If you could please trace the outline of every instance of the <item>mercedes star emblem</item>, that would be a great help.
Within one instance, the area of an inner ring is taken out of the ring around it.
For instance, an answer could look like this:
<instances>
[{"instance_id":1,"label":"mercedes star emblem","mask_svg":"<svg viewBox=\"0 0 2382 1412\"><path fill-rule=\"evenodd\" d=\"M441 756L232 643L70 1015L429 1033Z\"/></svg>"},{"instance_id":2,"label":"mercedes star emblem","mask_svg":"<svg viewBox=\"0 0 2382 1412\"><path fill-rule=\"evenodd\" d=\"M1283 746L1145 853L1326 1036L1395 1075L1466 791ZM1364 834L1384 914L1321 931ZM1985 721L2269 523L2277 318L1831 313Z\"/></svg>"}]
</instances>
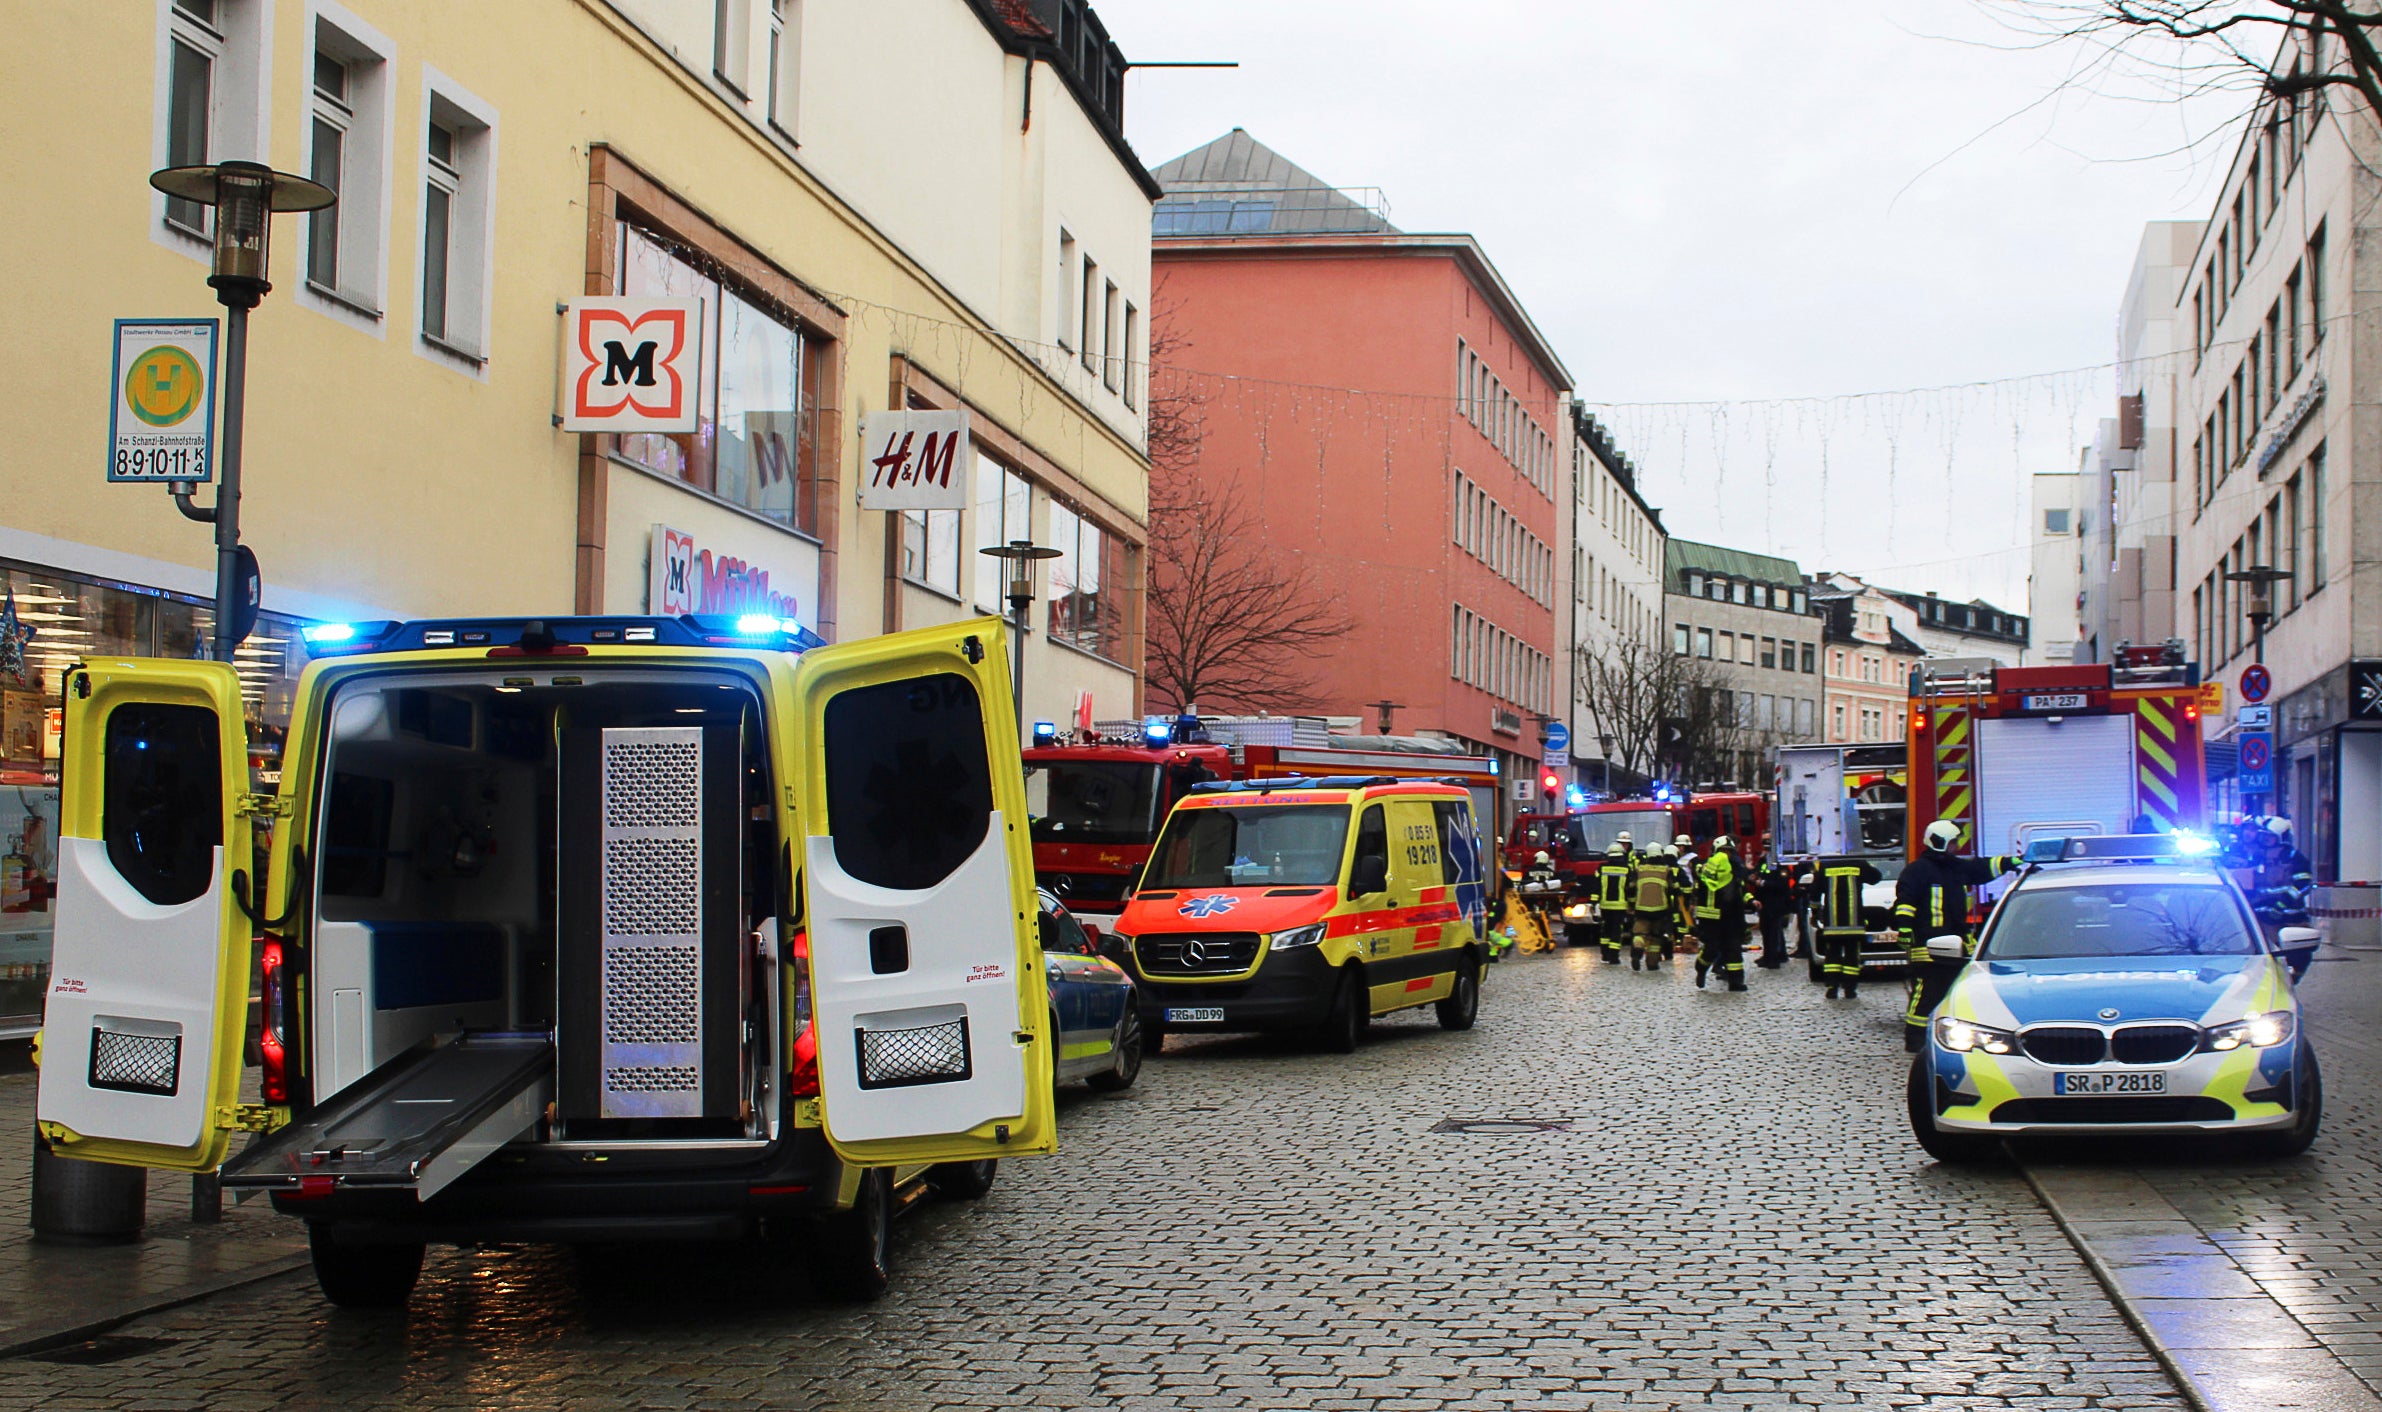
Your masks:
<instances>
[{"instance_id":1,"label":"mercedes star emblem","mask_svg":"<svg viewBox=\"0 0 2382 1412\"><path fill-rule=\"evenodd\" d=\"M1208 959L1204 943L1196 938L1184 943L1183 956L1186 963L1192 966L1203 966Z\"/></svg>"}]
</instances>

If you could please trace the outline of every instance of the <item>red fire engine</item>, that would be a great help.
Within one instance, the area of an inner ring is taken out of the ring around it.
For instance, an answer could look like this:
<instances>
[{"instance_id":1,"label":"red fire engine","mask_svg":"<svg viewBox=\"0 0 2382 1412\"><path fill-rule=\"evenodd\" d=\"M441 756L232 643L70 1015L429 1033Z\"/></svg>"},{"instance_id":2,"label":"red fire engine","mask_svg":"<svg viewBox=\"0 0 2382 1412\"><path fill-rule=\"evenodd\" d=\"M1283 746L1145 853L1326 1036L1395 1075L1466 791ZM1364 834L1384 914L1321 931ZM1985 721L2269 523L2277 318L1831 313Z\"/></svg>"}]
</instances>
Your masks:
<instances>
[{"instance_id":1,"label":"red fire engine","mask_svg":"<svg viewBox=\"0 0 2382 1412\"><path fill-rule=\"evenodd\" d=\"M1915 857L1928 824L1946 818L1961 826L1959 850L1984 855L2019 854L2032 837L2119 834L2153 826L2167 830L2197 830L2204 826L2204 767L2198 666L2185 660L2181 642L2150 648L2121 647L2116 663L2020 668L1983 663L1933 662L1913 672L1909 714L1909 811L1906 848Z\"/></svg>"},{"instance_id":2,"label":"red fire engine","mask_svg":"<svg viewBox=\"0 0 2382 1412\"><path fill-rule=\"evenodd\" d=\"M1693 839L1698 855L1709 854L1712 839L1726 833L1737 841L1742 858L1758 860L1767 854L1771 804L1765 795L1741 792L1718 792L1676 797L1666 794L1644 799L1610 800L1579 807L1562 814L1530 813L1518 816L1503 853L1508 869L1526 869L1536 851L1547 849L1560 872L1587 877L1594 873L1608 848L1624 831L1631 834L1632 847L1640 851L1655 843L1669 844L1682 833Z\"/></svg>"},{"instance_id":3,"label":"red fire engine","mask_svg":"<svg viewBox=\"0 0 2382 1412\"><path fill-rule=\"evenodd\" d=\"M1119 737L1078 744L1038 741L1024 752L1036 883L1058 894L1085 925L1095 927L1121 913L1131 880L1147 859L1156 836L1174 802L1197 783L1240 777L1228 747L1189 739L1197 732L1154 718L1141 740Z\"/></svg>"}]
</instances>

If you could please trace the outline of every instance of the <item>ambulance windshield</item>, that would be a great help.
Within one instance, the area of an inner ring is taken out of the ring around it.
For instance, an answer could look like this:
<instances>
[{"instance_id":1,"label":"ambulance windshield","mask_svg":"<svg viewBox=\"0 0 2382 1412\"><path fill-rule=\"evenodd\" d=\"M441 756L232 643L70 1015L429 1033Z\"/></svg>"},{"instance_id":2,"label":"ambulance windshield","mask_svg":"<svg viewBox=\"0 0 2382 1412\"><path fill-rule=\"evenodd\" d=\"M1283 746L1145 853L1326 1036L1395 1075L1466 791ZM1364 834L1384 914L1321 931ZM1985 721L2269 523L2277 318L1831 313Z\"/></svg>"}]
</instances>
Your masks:
<instances>
[{"instance_id":1,"label":"ambulance windshield","mask_svg":"<svg viewBox=\"0 0 2382 1412\"><path fill-rule=\"evenodd\" d=\"M1348 822L1348 809L1338 806L1249 806L1179 809L1168 822L1140 886L1144 889L1283 885L1330 886L1338 883Z\"/></svg>"}]
</instances>

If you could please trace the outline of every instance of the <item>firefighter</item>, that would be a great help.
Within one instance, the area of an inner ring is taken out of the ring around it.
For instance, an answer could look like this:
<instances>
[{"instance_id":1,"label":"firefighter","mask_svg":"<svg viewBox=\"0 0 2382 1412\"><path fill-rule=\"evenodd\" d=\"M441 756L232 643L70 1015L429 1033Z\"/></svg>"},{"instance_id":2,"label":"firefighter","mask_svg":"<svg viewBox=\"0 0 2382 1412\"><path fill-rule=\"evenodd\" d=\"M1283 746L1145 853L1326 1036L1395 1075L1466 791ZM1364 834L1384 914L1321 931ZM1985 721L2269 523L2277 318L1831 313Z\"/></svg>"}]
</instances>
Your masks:
<instances>
[{"instance_id":1,"label":"firefighter","mask_svg":"<svg viewBox=\"0 0 2382 1412\"><path fill-rule=\"evenodd\" d=\"M1957 934L1964 941L1964 950L1973 951L1972 891L2019 867L2019 859L2010 856L1966 857L1951 852L1960 835L1960 826L1949 820L1936 820L1924 831L1924 852L1902 872L1896 883L1895 925L1910 958L1912 982L1904 1034L1906 1051L1918 1053L1923 1047L1930 1016L1959 975L1963 962L1935 962L1926 948L1929 937Z\"/></svg>"},{"instance_id":2,"label":"firefighter","mask_svg":"<svg viewBox=\"0 0 2382 1412\"><path fill-rule=\"evenodd\" d=\"M1764 969L1778 969L1785 964L1787 957L1787 927L1793 913L1797 889L1793 880L1773 862L1765 861L1755 873L1752 892L1758 911L1762 935L1762 955L1758 964Z\"/></svg>"},{"instance_id":3,"label":"firefighter","mask_svg":"<svg viewBox=\"0 0 2382 1412\"><path fill-rule=\"evenodd\" d=\"M1700 947L1696 965L1696 985L1704 988L1708 971L1719 970L1730 991L1746 991L1743 954L1746 928L1744 914L1745 893L1744 870L1731 838L1723 834L1714 839L1711 852L1699 870L1700 889L1695 910Z\"/></svg>"},{"instance_id":4,"label":"firefighter","mask_svg":"<svg viewBox=\"0 0 2382 1412\"><path fill-rule=\"evenodd\" d=\"M1604 861L1597 870L1599 931L1604 960L1610 964L1619 964L1622 951L1627 943L1631 921L1630 897L1631 885L1637 870L1626 843L1617 840L1608 847Z\"/></svg>"},{"instance_id":5,"label":"firefighter","mask_svg":"<svg viewBox=\"0 0 2382 1412\"><path fill-rule=\"evenodd\" d=\"M1631 969L1653 971L1670 960L1676 920L1674 910L1677 901L1676 874L1665 855L1665 845L1651 844L1645 859L1635 871L1632 885L1633 935Z\"/></svg>"},{"instance_id":6,"label":"firefighter","mask_svg":"<svg viewBox=\"0 0 2382 1412\"><path fill-rule=\"evenodd\" d=\"M2252 836L2245 842L2251 859L2245 891L2261 924L2271 937L2279 937L2281 928L2310 926L2309 902L2314 884L2311 864L2306 855L2294 846L2290 821L2277 815L2243 831ZM2313 946L2283 953L2294 981L2301 979L2314 958Z\"/></svg>"},{"instance_id":7,"label":"firefighter","mask_svg":"<svg viewBox=\"0 0 2382 1412\"><path fill-rule=\"evenodd\" d=\"M1827 982L1827 999L1857 998L1866 929L1863 924L1862 886L1883 880L1880 871L1865 858L1841 857L1819 860L1809 866L1807 876L1818 920L1820 953Z\"/></svg>"}]
</instances>

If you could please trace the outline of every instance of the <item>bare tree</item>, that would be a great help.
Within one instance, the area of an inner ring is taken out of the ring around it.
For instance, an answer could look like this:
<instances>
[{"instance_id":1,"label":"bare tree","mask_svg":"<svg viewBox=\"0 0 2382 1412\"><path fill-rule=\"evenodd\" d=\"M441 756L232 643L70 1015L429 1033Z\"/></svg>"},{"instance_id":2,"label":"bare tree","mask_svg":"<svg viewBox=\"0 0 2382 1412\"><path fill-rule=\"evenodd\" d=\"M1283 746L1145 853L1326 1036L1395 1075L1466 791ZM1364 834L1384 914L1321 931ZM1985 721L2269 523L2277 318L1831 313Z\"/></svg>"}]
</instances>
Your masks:
<instances>
[{"instance_id":1,"label":"bare tree","mask_svg":"<svg viewBox=\"0 0 2382 1412\"><path fill-rule=\"evenodd\" d=\"M2082 41L2092 47L2095 58L2079 70L2076 81L2088 83L2115 76L2153 78L2173 97L2228 89L2256 89L2261 103L2270 99L2295 108L2305 96L2349 89L2370 119L2382 121L2382 50L2376 47L2382 7L2376 0L1976 0L2016 32L2040 42Z\"/></svg>"},{"instance_id":2,"label":"bare tree","mask_svg":"<svg viewBox=\"0 0 2382 1412\"><path fill-rule=\"evenodd\" d=\"M1612 758L1627 771L1651 776L1675 770L1684 783L1735 777L1743 754L1776 742L1776 732L1761 732L1748 717L1744 693L1733 691L1712 660L1665 650L1657 643L1631 638L1613 644L1577 647L1581 702L1613 741Z\"/></svg>"},{"instance_id":3,"label":"bare tree","mask_svg":"<svg viewBox=\"0 0 2382 1412\"><path fill-rule=\"evenodd\" d=\"M1166 375L1168 361L1186 348L1160 286L1153 304L1148 442L1151 465L1145 682L1156 699L1177 708L1194 704L1228 711L1277 710L1311 705L1315 660L1352 626L1337 595L1325 592L1304 566L1269 551L1243 494L1229 479L1202 472L1201 449L1205 436L1204 397L1188 379Z\"/></svg>"}]
</instances>

